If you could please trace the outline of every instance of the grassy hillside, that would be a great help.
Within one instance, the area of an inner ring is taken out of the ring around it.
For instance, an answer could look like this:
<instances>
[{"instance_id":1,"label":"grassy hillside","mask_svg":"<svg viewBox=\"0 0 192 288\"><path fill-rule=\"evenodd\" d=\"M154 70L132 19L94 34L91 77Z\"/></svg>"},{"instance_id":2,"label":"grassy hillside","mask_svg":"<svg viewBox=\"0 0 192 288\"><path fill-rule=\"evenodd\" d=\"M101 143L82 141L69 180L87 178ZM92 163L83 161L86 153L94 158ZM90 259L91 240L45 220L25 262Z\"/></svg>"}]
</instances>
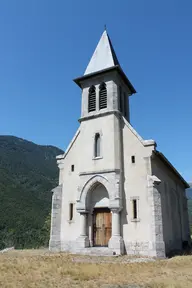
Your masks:
<instances>
[{"instance_id":1,"label":"grassy hillside","mask_svg":"<svg viewBox=\"0 0 192 288\"><path fill-rule=\"evenodd\" d=\"M58 169L57 169L55 156L64 152L63 151L53 146L41 146L19 138L11 136L0 136L0 214L0 250L5 247L14 245L17 248L24 248L37 247L45 244L46 240L45 232L46 228L42 231L46 218L47 218L51 208L51 189L57 185L58 181Z\"/></svg>"}]
</instances>

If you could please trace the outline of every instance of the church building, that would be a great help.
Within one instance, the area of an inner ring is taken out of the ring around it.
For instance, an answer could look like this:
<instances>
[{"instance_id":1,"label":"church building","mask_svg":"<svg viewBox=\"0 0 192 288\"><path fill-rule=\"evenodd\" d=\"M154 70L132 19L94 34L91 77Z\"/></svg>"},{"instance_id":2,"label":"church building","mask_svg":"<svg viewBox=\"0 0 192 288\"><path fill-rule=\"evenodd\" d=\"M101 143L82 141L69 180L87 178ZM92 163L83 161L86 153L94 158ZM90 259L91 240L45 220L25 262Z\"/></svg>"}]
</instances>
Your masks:
<instances>
[{"instance_id":1,"label":"church building","mask_svg":"<svg viewBox=\"0 0 192 288\"><path fill-rule=\"evenodd\" d=\"M123 71L120 65L107 32L104 31L83 76L75 79L74 82L82 89L81 114L79 121L80 125L75 135L64 154L57 156L57 162L59 169L59 185L53 189L52 202L51 228L49 246L50 251L67 251L77 253L109 255L135 254L158 257L164 257L175 251L181 251L184 243L190 244L190 238L187 203L185 189L189 187L187 183L161 152L157 151L157 146L155 140L144 140L134 129L130 123L129 99L137 92Z\"/></svg>"}]
</instances>

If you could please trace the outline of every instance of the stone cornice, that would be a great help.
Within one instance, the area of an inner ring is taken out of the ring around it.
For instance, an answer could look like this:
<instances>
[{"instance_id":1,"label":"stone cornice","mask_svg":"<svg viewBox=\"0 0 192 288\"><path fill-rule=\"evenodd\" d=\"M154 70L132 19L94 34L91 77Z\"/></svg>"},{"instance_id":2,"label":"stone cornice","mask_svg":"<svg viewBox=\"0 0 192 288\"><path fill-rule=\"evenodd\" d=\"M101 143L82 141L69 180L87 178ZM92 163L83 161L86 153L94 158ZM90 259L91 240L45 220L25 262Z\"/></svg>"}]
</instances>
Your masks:
<instances>
[{"instance_id":1,"label":"stone cornice","mask_svg":"<svg viewBox=\"0 0 192 288\"><path fill-rule=\"evenodd\" d=\"M112 71L117 71L117 72L121 77L121 78L125 84L129 89L131 92L131 94L135 94L136 92L135 88L133 86L125 74L122 69L119 65L115 65L115 66L110 67L102 70L85 75L81 77L79 77L73 80L80 88L82 88L82 84L85 80L96 77L99 75L103 75L107 74Z\"/></svg>"},{"instance_id":2,"label":"stone cornice","mask_svg":"<svg viewBox=\"0 0 192 288\"><path fill-rule=\"evenodd\" d=\"M115 114L119 116L121 116L121 112L117 110L109 110L111 111L107 111L102 113L94 114L86 116L79 118L78 122L79 121L80 122L88 120L95 119L99 117L103 117L108 115Z\"/></svg>"},{"instance_id":3,"label":"stone cornice","mask_svg":"<svg viewBox=\"0 0 192 288\"><path fill-rule=\"evenodd\" d=\"M100 174L111 173L115 173L119 174L120 173L120 169L106 169L102 170L96 171L80 172L79 175L80 176L89 175Z\"/></svg>"}]
</instances>

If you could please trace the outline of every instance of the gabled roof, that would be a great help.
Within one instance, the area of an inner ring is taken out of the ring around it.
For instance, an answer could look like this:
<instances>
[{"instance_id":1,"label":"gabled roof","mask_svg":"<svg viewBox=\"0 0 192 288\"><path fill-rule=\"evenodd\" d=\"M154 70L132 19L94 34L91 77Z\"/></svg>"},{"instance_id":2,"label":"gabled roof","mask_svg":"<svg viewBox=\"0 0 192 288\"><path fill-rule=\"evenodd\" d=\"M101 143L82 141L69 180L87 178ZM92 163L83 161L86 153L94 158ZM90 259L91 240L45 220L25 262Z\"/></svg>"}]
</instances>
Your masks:
<instances>
[{"instance_id":1,"label":"gabled roof","mask_svg":"<svg viewBox=\"0 0 192 288\"><path fill-rule=\"evenodd\" d=\"M125 84L126 85L127 85L130 90L131 94L137 93L135 89L123 71L120 65L110 39L106 31L107 30L105 30L102 35L93 54L85 71L84 75L75 79L74 78L74 82L82 88L82 82L87 79L92 78L96 76L115 71L120 75Z\"/></svg>"},{"instance_id":2,"label":"gabled roof","mask_svg":"<svg viewBox=\"0 0 192 288\"><path fill-rule=\"evenodd\" d=\"M93 73L109 68L116 66L120 66L116 55L110 39L106 31L107 30L105 30L102 35L95 50L87 67L84 74L85 75L92 73Z\"/></svg>"},{"instance_id":3,"label":"gabled roof","mask_svg":"<svg viewBox=\"0 0 192 288\"><path fill-rule=\"evenodd\" d=\"M162 153L156 150L157 151L152 152L164 162L166 166L170 168L171 171L172 169L172 171L180 180L183 184L184 184L185 188L190 188L189 184L185 181L185 180L180 174Z\"/></svg>"}]
</instances>

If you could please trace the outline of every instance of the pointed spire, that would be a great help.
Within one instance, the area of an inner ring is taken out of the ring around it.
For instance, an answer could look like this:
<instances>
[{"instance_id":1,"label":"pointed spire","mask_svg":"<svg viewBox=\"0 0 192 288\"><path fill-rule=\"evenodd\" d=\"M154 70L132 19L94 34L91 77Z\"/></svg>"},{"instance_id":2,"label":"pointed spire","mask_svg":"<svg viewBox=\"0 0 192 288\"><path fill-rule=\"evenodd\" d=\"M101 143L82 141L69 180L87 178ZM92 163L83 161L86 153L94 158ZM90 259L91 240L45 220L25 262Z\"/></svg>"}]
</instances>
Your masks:
<instances>
[{"instance_id":1,"label":"pointed spire","mask_svg":"<svg viewBox=\"0 0 192 288\"><path fill-rule=\"evenodd\" d=\"M119 63L113 47L110 39L105 28L105 29L94 52L90 61L85 71L84 75L97 72L114 66L119 65Z\"/></svg>"}]
</instances>

